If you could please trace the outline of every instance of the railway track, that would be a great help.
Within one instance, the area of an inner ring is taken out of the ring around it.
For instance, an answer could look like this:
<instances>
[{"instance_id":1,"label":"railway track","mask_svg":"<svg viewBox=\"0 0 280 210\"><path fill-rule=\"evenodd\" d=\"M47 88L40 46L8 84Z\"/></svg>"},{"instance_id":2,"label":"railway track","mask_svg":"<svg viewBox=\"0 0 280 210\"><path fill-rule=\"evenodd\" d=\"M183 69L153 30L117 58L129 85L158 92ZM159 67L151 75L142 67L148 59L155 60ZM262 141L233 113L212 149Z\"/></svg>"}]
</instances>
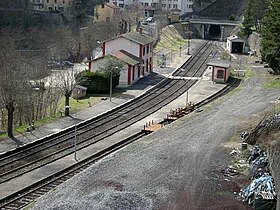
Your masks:
<instances>
[{"instance_id":1,"label":"railway track","mask_svg":"<svg viewBox=\"0 0 280 210\"><path fill-rule=\"evenodd\" d=\"M90 121L77 125L77 148L78 150L86 147L104 139L153 113L178 97L182 94L196 82L192 80L182 81L167 79L148 93L136 100L104 115ZM72 127L68 132L64 132L60 135L55 136L52 138L48 138L43 141L24 147L7 154L6 156L0 157L0 183L2 183L24 174L42 166L71 154L73 151L73 141L74 131ZM192 74L196 77L201 75L204 69L201 70L201 67L209 55L213 50L208 42L200 49L199 58L195 57L189 61L187 65L189 69L182 73L187 74L192 70Z\"/></svg>"},{"instance_id":2,"label":"railway track","mask_svg":"<svg viewBox=\"0 0 280 210\"><path fill-rule=\"evenodd\" d=\"M123 140L118 143L107 148L91 156L84 160L77 163L72 166L60 171L55 174L48 177L25 188L20 191L13 194L9 196L4 199L0 200L0 210L13 209L20 209L30 203L37 198L43 195L49 191L62 183L85 169L89 167L97 161L110 154L141 138L149 134L145 132L141 131ZM209 103L219 97L227 93L239 85L239 81L233 80L230 84L223 89L217 93L209 97L195 105L195 107L200 107Z\"/></svg>"},{"instance_id":3,"label":"railway track","mask_svg":"<svg viewBox=\"0 0 280 210\"><path fill-rule=\"evenodd\" d=\"M9 196L4 199L0 200L0 209L3 210L20 209L27 205L37 198L43 195L55 187L87 168L93 164L97 161L110 154L143 137L148 134L142 131L135 134L121 141L116 144L112 145L105 149L67 168L58 172L57 173L35 183Z\"/></svg>"},{"instance_id":4,"label":"railway track","mask_svg":"<svg viewBox=\"0 0 280 210\"><path fill-rule=\"evenodd\" d=\"M77 148L78 150L86 147L104 139L153 113L178 97L194 84L197 81L191 80L176 80L166 79L154 88L143 95L136 100L122 106L103 115L82 123L77 126ZM28 145L0 156L0 183L2 183L61 158L72 153L73 151L73 140L74 128L72 127L61 133L49 137L43 141ZM184 64L180 72L179 70L174 74L185 77L189 75L196 77L201 76L206 68L202 68L210 55L214 55L218 52L211 46L212 44L208 42L202 46L201 46L197 55ZM7 204L11 198L10 196L0 201L0 207L6 209L10 209L2 206ZM10 204L19 202L14 200ZM26 201L30 201L29 197ZM39 195L43 193L38 193Z\"/></svg>"}]
</instances>

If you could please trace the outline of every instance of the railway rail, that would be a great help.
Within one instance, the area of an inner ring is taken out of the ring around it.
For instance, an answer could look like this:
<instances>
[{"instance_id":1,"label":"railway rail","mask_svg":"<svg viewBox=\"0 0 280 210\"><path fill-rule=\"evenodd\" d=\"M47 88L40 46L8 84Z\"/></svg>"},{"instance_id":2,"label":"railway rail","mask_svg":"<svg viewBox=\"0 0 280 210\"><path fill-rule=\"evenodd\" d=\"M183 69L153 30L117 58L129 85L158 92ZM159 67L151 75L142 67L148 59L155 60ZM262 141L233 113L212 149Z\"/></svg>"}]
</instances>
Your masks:
<instances>
[{"instance_id":1,"label":"railway rail","mask_svg":"<svg viewBox=\"0 0 280 210\"><path fill-rule=\"evenodd\" d=\"M102 115L77 125L77 150L81 149L100 141L142 119L161 108L178 97L193 85L197 81L191 80L176 80L166 79L157 85L139 98L110 111ZM0 156L0 183L2 183L61 158L72 153L73 151L73 146L74 126L62 132L25 146L1 155ZM213 47L211 43L207 42L200 47L198 52L177 71L173 74L184 77L188 76L201 77L205 69L203 66L209 57L215 56L217 52L216 47ZM11 198L10 196L0 201L0 209L10 209L2 206L7 204ZM10 202L14 204L20 201L14 201ZM31 201L28 197L26 201ZM40 196L42 193L38 193Z\"/></svg>"},{"instance_id":2,"label":"railway rail","mask_svg":"<svg viewBox=\"0 0 280 210\"><path fill-rule=\"evenodd\" d=\"M20 209L33 201L37 198L43 195L49 191L62 183L85 169L89 167L97 161L118 150L143 137L149 134L148 132L141 131L123 140L118 143L107 148L89 157L84 160L77 163L72 166L60 171L55 174L48 177L25 188L20 191L13 194L9 196L4 199L0 200L0 210L13 209ZM220 91L215 94L196 104L195 103L195 107L200 107L209 103L227 93L239 85L239 81L233 80L230 84Z\"/></svg>"},{"instance_id":3,"label":"railway rail","mask_svg":"<svg viewBox=\"0 0 280 210\"><path fill-rule=\"evenodd\" d=\"M107 137L127 127L153 113L178 97L182 94L196 82L192 80L182 81L166 79L155 88L136 100L123 106L116 110L111 111L106 114L81 124L77 125L77 149L79 150L106 138ZM54 161L66 156L72 153L74 130L73 128L56 136L52 136L37 143L23 147L18 150L13 151L0 158L0 184ZM201 76L204 70L200 68L213 50L208 42L201 47L199 57L194 57L187 63L189 64L183 66L183 69L188 67L187 71L182 72L187 75L192 70L193 77Z\"/></svg>"}]
</instances>

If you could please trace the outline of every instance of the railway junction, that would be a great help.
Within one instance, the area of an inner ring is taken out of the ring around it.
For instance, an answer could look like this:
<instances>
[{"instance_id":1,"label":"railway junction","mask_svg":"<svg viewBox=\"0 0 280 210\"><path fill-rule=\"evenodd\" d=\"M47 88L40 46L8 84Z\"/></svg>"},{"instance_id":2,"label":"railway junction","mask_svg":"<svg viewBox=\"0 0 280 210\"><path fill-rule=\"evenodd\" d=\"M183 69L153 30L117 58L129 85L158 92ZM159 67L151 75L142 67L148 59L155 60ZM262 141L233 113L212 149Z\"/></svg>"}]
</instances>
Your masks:
<instances>
[{"instance_id":1,"label":"railway junction","mask_svg":"<svg viewBox=\"0 0 280 210\"><path fill-rule=\"evenodd\" d=\"M107 101L89 108L88 112L76 116L67 122L73 124L83 120L87 117L96 115L111 109L106 116L100 115L95 118L63 130L57 134L46 137L39 148L32 144L28 144L27 149L21 148L1 155L1 175L0 179L1 199L11 195L10 202L7 198L1 205L1 209L17 209L21 205L25 205L34 199L63 182L72 175L67 176L38 191L31 196L13 200L16 194L22 196L23 192L17 192L23 188L50 176L77 163L73 155L74 136L77 136L77 155L78 163L82 163L90 155L106 150L107 154L102 154L101 158L109 154L108 157L89 168L76 179L69 180L61 187L63 192L67 185L76 186L69 197L66 193L50 195L52 202L42 199L34 209L56 208L63 209L104 209L104 205L111 209L168 209L172 208L181 209L201 209L200 203L196 208L196 199L203 200L203 195L209 193L210 188L203 190L204 179L203 174L208 172L208 166L203 170L205 164L220 164L227 159L222 159L216 163L211 162L214 152L221 150L219 144L221 139L214 140L212 135L215 131L211 126L212 117L206 112L207 119L202 113L195 112L189 116L195 121L200 120L204 126L194 128L191 124L184 125L189 118L184 118L157 132L137 141L141 135L136 135L143 127L148 122L160 123L171 109L177 109L185 106L188 100L196 104L224 88L226 85L213 84L210 79L211 75L210 71L204 74L205 62L218 55L220 49L218 45L206 43L199 47L200 52L180 68L173 72L173 76L192 77L200 77L199 84L194 80L173 79L167 78L152 88L145 90L145 94L139 95L142 91L134 90L129 91L130 97L124 95L118 98L114 98L112 105ZM208 125L210 130L205 131L209 137L200 142L192 141L179 142L178 139L195 139L197 134L206 125ZM122 147L122 141L130 136L132 140L137 142L116 153L108 151L113 144ZM164 177L165 172L161 172L160 168L170 166L175 166L175 172ZM2 152L16 146L16 144L6 146L5 142L1 142ZM179 199L177 203L166 203L166 197L175 196L173 202ZM183 148L189 148L187 156L184 156ZM143 80L141 85L149 87L148 82ZM155 157L150 156L154 152L150 150L158 150ZM129 99L137 95L138 102ZM78 194L84 195L89 199L83 200ZM174 181L167 182L170 186L165 185L166 178ZM158 144L166 145L168 149L161 148ZM185 187L196 187L193 191L185 188ZM184 61L182 57L178 63L182 65ZM224 127L221 119L213 119L220 120L220 127ZM189 132L185 137L184 128ZM91 176L90 181L86 180L86 176ZM179 182L180 186L173 188L172 184L178 185ZM26 137L21 141L30 141ZM189 163L186 159L193 160L198 159ZM122 206L124 202L128 202L127 206ZM22 149L22 154L15 152ZM50 141L50 146L44 143ZM181 203L185 198L187 203ZM124 106L123 101L128 101ZM189 180L194 180L193 185ZM94 200L90 204L88 200ZM177 208L176 205L184 205ZM201 164L196 165L199 160ZM80 206L84 204L89 207ZM34 136L39 135L34 132ZM174 137L175 142L171 142ZM28 154L36 153L32 156ZM78 170L74 174L82 171ZM134 170L135 174L129 170ZM132 204L132 208L127 207ZM181 185L185 182L186 186ZM93 114L90 110L94 110Z\"/></svg>"}]
</instances>

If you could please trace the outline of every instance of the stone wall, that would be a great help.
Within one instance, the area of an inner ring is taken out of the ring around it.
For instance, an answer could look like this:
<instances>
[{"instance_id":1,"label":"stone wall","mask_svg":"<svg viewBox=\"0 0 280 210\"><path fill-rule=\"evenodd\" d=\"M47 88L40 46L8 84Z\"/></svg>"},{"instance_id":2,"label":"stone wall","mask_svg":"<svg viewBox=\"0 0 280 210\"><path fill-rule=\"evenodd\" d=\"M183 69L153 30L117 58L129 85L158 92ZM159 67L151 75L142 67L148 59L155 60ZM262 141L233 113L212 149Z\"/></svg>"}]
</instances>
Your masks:
<instances>
[{"instance_id":1,"label":"stone wall","mask_svg":"<svg viewBox=\"0 0 280 210\"><path fill-rule=\"evenodd\" d=\"M251 51L256 51L256 55L259 56L260 56L260 50L261 46L260 48L261 42L261 35L258 33L254 32L249 36L248 40L248 44L250 48Z\"/></svg>"},{"instance_id":2,"label":"stone wall","mask_svg":"<svg viewBox=\"0 0 280 210\"><path fill-rule=\"evenodd\" d=\"M279 197L280 193L280 141L275 141L271 143L269 150L269 159L271 172L275 182L277 195L278 195L277 206L276 210L280 210L280 201Z\"/></svg>"}]
</instances>

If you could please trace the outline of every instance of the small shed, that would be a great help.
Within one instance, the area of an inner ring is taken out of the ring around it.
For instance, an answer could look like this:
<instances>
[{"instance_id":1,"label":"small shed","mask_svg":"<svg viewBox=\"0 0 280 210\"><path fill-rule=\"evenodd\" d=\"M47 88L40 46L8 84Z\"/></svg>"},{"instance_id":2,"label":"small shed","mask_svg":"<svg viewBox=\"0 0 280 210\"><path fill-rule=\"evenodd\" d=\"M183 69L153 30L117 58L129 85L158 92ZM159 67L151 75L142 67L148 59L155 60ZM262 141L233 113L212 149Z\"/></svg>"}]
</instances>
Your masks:
<instances>
[{"instance_id":1,"label":"small shed","mask_svg":"<svg viewBox=\"0 0 280 210\"><path fill-rule=\"evenodd\" d=\"M80 99L86 97L87 91L87 87L82 86L80 85L76 85L76 86L73 91L72 96L74 99Z\"/></svg>"},{"instance_id":2,"label":"small shed","mask_svg":"<svg viewBox=\"0 0 280 210\"><path fill-rule=\"evenodd\" d=\"M233 35L235 36L231 36L227 38L227 50L231 53L244 53L245 45L245 41L241 39L237 36Z\"/></svg>"},{"instance_id":3,"label":"small shed","mask_svg":"<svg viewBox=\"0 0 280 210\"><path fill-rule=\"evenodd\" d=\"M231 66L229 62L217 61L215 62L213 62L207 63L207 67L212 73L212 80L213 82L222 83L226 83L228 79L230 74Z\"/></svg>"}]
</instances>

